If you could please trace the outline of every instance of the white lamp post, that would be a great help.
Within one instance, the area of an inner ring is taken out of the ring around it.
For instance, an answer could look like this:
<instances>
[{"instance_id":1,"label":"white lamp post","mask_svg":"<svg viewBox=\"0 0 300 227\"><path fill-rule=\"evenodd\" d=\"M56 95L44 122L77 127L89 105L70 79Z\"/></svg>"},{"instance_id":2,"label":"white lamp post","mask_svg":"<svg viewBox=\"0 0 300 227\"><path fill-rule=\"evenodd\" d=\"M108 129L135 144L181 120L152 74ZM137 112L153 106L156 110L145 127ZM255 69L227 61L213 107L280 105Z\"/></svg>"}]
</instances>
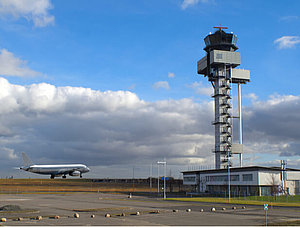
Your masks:
<instances>
[{"instance_id":1,"label":"white lamp post","mask_svg":"<svg viewBox=\"0 0 300 227\"><path fill-rule=\"evenodd\" d=\"M163 164L165 168L164 169L164 199L166 199L166 163L167 165L166 161L158 161L157 164L160 165L158 164Z\"/></svg>"}]
</instances>

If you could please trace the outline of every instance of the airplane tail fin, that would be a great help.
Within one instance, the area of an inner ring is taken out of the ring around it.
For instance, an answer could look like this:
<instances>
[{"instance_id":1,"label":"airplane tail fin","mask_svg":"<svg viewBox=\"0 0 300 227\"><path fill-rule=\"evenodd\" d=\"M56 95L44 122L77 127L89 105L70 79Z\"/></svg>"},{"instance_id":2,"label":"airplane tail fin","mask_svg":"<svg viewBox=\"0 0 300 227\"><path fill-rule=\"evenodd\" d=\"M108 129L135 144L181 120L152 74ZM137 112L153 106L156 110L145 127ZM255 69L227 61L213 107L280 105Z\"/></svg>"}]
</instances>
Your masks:
<instances>
[{"instance_id":1,"label":"airplane tail fin","mask_svg":"<svg viewBox=\"0 0 300 227\"><path fill-rule=\"evenodd\" d=\"M25 166L31 166L33 163L32 162L24 152L22 152L22 156Z\"/></svg>"}]
</instances>

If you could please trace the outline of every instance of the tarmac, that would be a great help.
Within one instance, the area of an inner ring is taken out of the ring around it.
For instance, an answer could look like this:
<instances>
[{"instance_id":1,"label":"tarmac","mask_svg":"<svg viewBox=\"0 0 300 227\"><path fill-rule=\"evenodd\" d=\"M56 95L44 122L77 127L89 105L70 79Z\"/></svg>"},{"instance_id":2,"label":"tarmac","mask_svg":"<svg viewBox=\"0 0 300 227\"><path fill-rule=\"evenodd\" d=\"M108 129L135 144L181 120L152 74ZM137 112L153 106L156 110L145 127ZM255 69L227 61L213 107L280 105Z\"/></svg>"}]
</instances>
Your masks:
<instances>
[{"instance_id":1,"label":"tarmac","mask_svg":"<svg viewBox=\"0 0 300 227\"><path fill-rule=\"evenodd\" d=\"M6 222L0 224L10 226L45 226L49 225L62 226L81 226L85 225L100 226L118 226L122 225L131 226L154 226L158 225L173 226L260 226L265 225L265 211L263 206L247 206L243 209L243 205L190 202L169 201L155 198L151 198L139 196L134 196L128 199L128 195L122 194L90 193L59 193L55 194L0 194L0 206L9 205L16 205L22 208L18 211L12 211L0 212L0 218L6 218ZM269 207L267 214L268 225L287 221L300 220L300 208L288 207ZM42 217L42 220L37 220L38 215ZM215 212L211 212L211 208L215 208ZM76 213L80 217L73 217ZM105 217L108 213L111 217ZM231 208L236 206L236 210Z\"/></svg>"}]
</instances>

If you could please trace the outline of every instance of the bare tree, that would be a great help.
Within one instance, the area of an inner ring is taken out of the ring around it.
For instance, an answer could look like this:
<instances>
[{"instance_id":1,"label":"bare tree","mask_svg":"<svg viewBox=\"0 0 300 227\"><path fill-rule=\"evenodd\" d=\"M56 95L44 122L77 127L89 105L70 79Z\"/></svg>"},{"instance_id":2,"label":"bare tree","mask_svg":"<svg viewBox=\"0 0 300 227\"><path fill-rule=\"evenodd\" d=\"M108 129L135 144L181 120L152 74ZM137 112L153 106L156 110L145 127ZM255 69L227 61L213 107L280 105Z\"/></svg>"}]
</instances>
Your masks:
<instances>
[{"instance_id":1,"label":"bare tree","mask_svg":"<svg viewBox=\"0 0 300 227\"><path fill-rule=\"evenodd\" d=\"M280 191L280 185L277 179L276 180L276 176L273 172L273 174L271 174L271 183L270 181L271 187L271 195L274 196L274 200L276 201L276 197Z\"/></svg>"}]
</instances>

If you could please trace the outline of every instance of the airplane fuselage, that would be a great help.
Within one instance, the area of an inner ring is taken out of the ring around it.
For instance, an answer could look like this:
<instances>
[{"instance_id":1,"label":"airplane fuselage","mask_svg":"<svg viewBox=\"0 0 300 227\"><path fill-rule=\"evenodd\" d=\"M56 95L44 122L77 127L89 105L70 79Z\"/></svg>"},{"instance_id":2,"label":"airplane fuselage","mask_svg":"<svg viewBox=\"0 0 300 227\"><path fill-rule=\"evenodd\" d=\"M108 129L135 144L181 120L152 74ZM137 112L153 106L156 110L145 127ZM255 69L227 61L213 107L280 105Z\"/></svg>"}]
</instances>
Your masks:
<instances>
[{"instance_id":1,"label":"airplane fuselage","mask_svg":"<svg viewBox=\"0 0 300 227\"><path fill-rule=\"evenodd\" d=\"M51 178L53 178L57 176L65 176L68 174L71 176L79 176L81 177L83 172L84 173L89 172L90 170L86 165L80 164L64 164L60 165L32 165L25 167L21 167L22 170L38 174L51 175Z\"/></svg>"}]
</instances>

